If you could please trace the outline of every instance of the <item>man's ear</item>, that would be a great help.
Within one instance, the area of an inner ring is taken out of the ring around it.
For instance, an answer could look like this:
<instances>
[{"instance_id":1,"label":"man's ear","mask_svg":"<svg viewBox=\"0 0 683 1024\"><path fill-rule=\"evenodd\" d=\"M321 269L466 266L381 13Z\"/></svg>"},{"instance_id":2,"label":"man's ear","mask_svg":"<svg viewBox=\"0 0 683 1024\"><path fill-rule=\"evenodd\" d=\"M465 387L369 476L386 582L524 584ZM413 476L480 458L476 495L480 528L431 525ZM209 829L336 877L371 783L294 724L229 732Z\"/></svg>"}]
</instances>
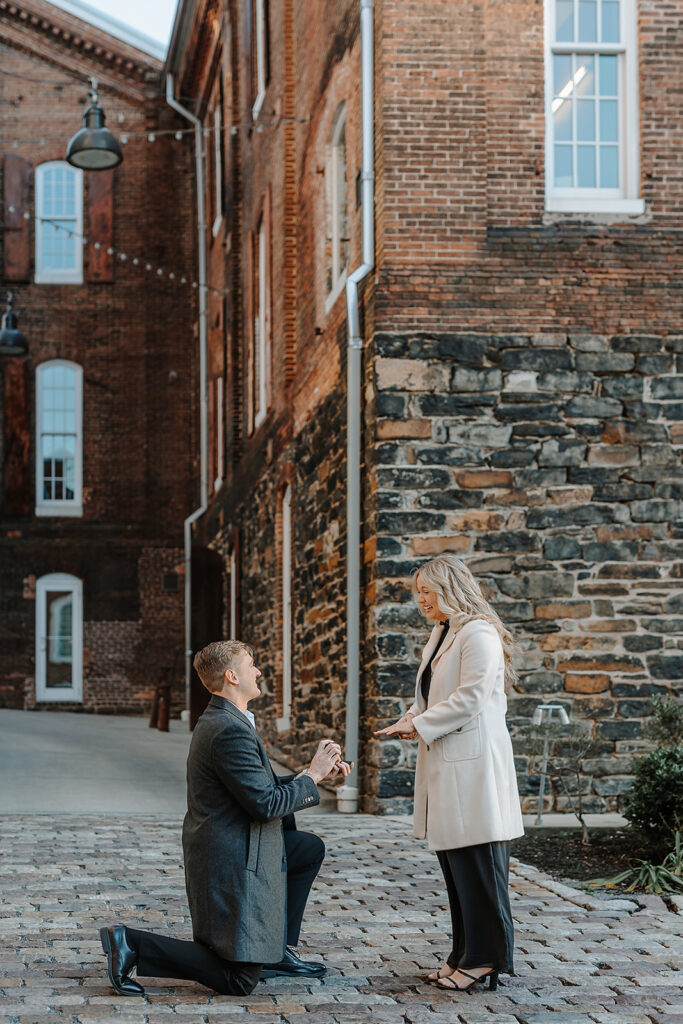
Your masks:
<instances>
[{"instance_id":1,"label":"man's ear","mask_svg":"<svg viewBox=\"0 0 683 1024\"><path fill-rule=\"evenodd\" d=\"M237 676L233 669L226 669L224 672L224 682L230 685L236 685L239 681Z\"/></svg>"}]
</instances>

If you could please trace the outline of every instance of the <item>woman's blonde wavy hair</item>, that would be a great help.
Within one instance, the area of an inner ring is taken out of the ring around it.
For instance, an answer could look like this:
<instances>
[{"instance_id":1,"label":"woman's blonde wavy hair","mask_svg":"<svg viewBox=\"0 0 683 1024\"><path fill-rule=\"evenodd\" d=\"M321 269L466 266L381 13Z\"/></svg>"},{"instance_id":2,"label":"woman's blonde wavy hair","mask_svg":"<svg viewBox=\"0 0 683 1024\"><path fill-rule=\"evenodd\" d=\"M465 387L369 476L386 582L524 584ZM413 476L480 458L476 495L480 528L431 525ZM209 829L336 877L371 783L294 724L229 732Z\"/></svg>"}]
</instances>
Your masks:
<instances>
[{"instance_id":1,"label":"woman's blonde wavy hair","mask_svg":"<svg viewBox=\"0 0 683 1024\"><path fill-rule=\"evenodd\" d=\"M516 681L516 673L513 666L514 644L512 635L486 600L479 585L468 567L462 560L451 554L443 554L425 563L414 573L413 585L416 592L420 581L436 594L438 608L448 619L452 628L458 630L470 621L481 619L491 624L499 634L504 651L505 673L505 689L507 693Z\"/></svg>"}]
</instances>

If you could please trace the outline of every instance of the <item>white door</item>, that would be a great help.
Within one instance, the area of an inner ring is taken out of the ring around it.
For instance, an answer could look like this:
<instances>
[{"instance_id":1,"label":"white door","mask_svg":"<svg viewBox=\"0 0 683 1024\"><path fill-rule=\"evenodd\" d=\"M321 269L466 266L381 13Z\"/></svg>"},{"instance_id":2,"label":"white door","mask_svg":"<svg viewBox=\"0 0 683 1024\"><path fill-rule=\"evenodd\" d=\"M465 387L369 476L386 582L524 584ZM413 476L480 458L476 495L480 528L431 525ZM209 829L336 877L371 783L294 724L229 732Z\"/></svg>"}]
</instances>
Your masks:
<instances>
[{"instance_id":1,"label":"white door","mask_svg":"<svg viewBox=\"0 0 683 1024\"><path fill-rule=\"evenodd\" d=\"M75 577L64 574L49 574L38 579L36 585L36 701L59 701L82 702L82 582Z\"/></svg>"}]
</instances>

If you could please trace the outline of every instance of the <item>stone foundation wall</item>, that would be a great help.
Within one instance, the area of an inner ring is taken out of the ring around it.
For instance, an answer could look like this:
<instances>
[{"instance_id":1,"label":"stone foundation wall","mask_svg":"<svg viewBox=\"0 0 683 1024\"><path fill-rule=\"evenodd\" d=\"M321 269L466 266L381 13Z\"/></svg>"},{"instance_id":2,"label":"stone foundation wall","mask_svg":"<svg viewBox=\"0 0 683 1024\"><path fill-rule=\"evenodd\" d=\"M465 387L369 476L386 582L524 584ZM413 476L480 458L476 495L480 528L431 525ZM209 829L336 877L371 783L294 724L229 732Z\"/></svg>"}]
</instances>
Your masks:
<instances>
[{"instance_id":1,"label":"stone foundation wall","mask_svg":"<svg viewBox=\"0 0 683 1024\"><path fill-rule=\"evenodd\" d=\"M376 721L391 720L411 704L421 649L428 633L411 597L410 575L425 558L450 550L466 560L517 640L519 683L510 697L508 722L515 742L524 811L534 809L539 779L529 774L521 736L539 702L562 703L572 719L589 720L598 753L585 764L587 810L618 810L630 785L634 755L646 747L641 735L651 696L683 689L683 510L680 454L683 443L683 336L567 334L376 335L374 353L376 418L372 473L375 486L368 525L376 534L374 603L368 636L367 742ZM410 743L370 744L366 783L371 789L368 810L407 811L412 796L414 749ZM566 799L555 793L554 808L565 810Z\"/></svg>"}]
</instances>

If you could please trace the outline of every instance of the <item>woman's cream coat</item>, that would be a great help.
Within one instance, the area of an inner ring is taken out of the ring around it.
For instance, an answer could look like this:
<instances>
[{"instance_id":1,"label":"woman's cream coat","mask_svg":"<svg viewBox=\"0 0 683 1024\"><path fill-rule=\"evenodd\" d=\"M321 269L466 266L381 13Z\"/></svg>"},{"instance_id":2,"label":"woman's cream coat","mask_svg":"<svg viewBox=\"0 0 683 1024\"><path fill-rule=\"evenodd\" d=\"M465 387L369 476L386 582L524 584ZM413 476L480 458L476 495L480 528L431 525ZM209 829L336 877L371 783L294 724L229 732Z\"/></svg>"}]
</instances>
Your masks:
<instances>
[{"instance_id":1,"label":"woman's cream coat","mask_svg":"<svg viewBox=\"0 0 683 1024\"><path fill-rule=\"evenodd\" d=\"M417 677L416 700L410 710L415 716L413 723L420 736L415 783L414 836L427 839L431 850L454 849L488 842L510 840L524 834L511 741L505 721L507 702L504 687L504 658L501 640L495 628L483 620L467 622L459 631L450 628L433 662L428 707L424 702L421 691L421 676L439 637L441 627L435 627L425 648Z\"/></svg>"}]
</instances>

